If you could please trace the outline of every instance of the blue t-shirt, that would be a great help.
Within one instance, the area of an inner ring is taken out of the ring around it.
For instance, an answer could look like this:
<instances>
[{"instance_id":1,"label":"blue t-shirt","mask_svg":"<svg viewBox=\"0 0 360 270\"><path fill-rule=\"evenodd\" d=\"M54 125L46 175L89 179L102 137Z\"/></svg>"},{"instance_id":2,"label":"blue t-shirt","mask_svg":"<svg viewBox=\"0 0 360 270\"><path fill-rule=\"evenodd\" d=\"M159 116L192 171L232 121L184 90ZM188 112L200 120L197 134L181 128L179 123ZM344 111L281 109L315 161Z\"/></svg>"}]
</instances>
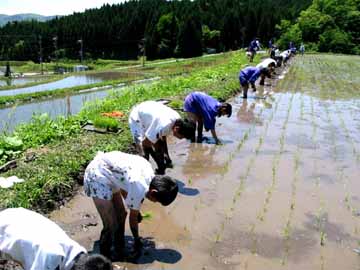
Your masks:
<instances>
[{"instance_id":1,"label":"blue t-shirt","mask_svg":"<svg viewBox=\"0 0 360 270\"><path fill-rule=\"evenodd\" d=\"M185 98L184 107L184 111L193 113L201 116L203 119L204 126L206 130L210 130L215 129L216 117L218 114L218 110L221 104L221 103L214 98L202 92L192 92Z\"/></svg>"},{"instance_id":2,"label":"blue t-shirt","mask_svg":"<svg viewBox=\"0 0 360 270\"><path fill-rule=\"evenodd\" d=\"M254 50L259 49L258 45L256 41L257 40L254 40L250 42L249 49L252 51L256 51Z\"/></svg>"},{"instance_id":3,"label":"blue t-shirt","mask_svg":"<svg viewBox=\"0 0 360 270\"><path fill-rule=\"evenodd\" d=\"M243 69L242 69L239 75L239 78L241 83L245 83L249 82L251 83L255 83L255 81L259 78L260 74L260 68L249 66L251 67L247 67Z\"/></svg>"}]
</instances>

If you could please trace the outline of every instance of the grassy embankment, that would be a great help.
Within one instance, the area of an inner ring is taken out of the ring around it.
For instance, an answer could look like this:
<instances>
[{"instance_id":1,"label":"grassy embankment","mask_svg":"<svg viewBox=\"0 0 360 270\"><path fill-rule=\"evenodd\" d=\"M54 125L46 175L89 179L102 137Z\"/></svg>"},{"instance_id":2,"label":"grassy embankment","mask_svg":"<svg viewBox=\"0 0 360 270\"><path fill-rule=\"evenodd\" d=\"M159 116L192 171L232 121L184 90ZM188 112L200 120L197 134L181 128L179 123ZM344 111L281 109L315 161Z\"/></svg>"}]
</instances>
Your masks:
<instances>
[{"instance_id":1,"label":"grassy embankment","mask_svg":"<svg viewBox=\"0 0 360 270\"><path fill-rule=\"evenodd\" d=\"M170 62L174 59L166 59L162 61L157 60L149 62L145 67L131 67L117 71L122 78L115 80L110 80L97 83L72 87L54 90L40 91L42 92L26 93L9 96L0 96L0 107L9 106L16 103L19 104L24 103L38 99L60 97L70 94L75 94L80 91L91 88L99 88L107 86L114 87L118 86L119 84L126 83L137 80L146 79L158 76L165 77L170 77L191 72L195 68L215 65L214 61L217 61L217 64L221 64L224 58L223 55L212 55L209 57L204 58L200 57L178 61ZM8 90L16 88L21 88L33 86L60 79L66 76L52 75L56 77L47 80L49 81L36 82L18 86L0 87L0 95L2 90ZM109 67L114 66L114 65L106 65L101 68L98 66L96 70L106 72L114 72L114 70L109 70ZM85 74L90 74L95 71L90 71ZM74 76L75 73L69 74Z\"/></svg>"},{"instance_id":2,"label":"grassy embankment","mask_svg":"<svg viewBox=\"0 0 360 270\"><path fill-rule=\"evenodd\" d=\"M195 89L206 91L215 97L225 99L235 94L239 88L237 76L240 68L246 65L247 61L243 52L234 52L223 55L225 61L221 64L210 67L195 69L191 74L162 80L151 85L142 85L129 87L120 92L113 92L107 99L92 103L82 110L80 114L66 119L60 118L54 121L47 117L43 116L36 117L31 123L18 127L13 135L24 142L20 151L28 149L22 156L18 163L18 167L1 176L15 175L27 180L23 183L17 184L11 189L0 189L0 208L9 207L25 207L45 211L52 209L65 198L71 195L84 168L93 157L97 151L121 150L126 151L130 150L131 138L127 123L127 115L132 106L142 101L161 98L171 98L173 107L181 108L183 97L188 93ZM116 134L100 134L81 131L81 124L95 117L101 112L119 110L124 112L125 116L118 126L122 132ZM34 161L26 162L28 156L36 157Z\"/></svg>"}]
</instances>

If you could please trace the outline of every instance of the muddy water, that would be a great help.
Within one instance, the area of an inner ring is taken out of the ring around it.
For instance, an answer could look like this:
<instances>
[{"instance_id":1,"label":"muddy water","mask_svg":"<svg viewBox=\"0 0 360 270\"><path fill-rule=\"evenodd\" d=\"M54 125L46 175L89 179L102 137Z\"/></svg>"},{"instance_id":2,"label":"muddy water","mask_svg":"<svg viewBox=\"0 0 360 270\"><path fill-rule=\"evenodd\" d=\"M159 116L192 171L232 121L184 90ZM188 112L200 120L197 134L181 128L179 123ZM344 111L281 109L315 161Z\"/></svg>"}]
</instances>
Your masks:
<instances>
[{"instance_id":1,"label":"muddy water","mask_svg":"<svg viewBox=\"0 0 360 270\"><path fill-rule=\"evenodd\" d=\"M294 71L300 65L327 62L318 55L294 59L290 69L282 80L275 86L275 81L271 79L263 89L259 86L256 95L250 92L248 101L238 97L232 98L233 114L231 118L220 118L217 122L217 131L224 144L219 147L210 143L192 144L186 141L171 140L170 151L175 166L167 174L179 179L180 193L177 199L171 206L164 208L148 201L144 202L143 211L151 211L153 217L141 224L141 236L152 237L142 256L136 263L117 263L130 269L299 269L359 269L360 257L352 250L359 245L359 215L360 199L358 193L360 186L358 179L360 158L360 120L357 116L360 104L358 99L336 100L319 99L317 94L323 82L316 82L311 90L307 85L306 93L296 90L302 88L302 82ZM91 250L100 233L101 223L92 202L80 193L68 205L52 214L52 218L63 226L74 238ZM264 92L272 94L264 98L260 98ZM313 74L302 74L305 79Z\"/></svg>"},{"instance_id":2,"label":"muddy water","mask_svg":"<svg viewBox=\"0 0 360 270\"><path fill-rule=\"evenodd\" d=\"M39 82L40 82L49 78L50 77L42 76L34 76L32 77L23 77L15 78L7 80L0 80L0 87L7 86L18 85L22 85L30 83Z\"/></svg>"},{"instance_id":3,"label":"muddy water","mask_svg":"<svg viewBox=\"0 0 360 270\"><path fill-rule=\"evenodd\" d=\"M7 108L0 109L0 131L3 132L5 131L10 132L18 125L22 123L26 123L31 121L33 115L47 113L51 118L55 118L59 116L67 116L72 115L78 113L86 102L96 99L100 99L106 97L108 94L109 90L103 90L94 92L86 93L70 96L42 101L39 101L27 104L23 104Z\"/></svg>"},{"instance_id":4,"label":"muddy water","mask_svg":"<svg viewBox=\"0 0 360 270\"><path fill-rule=\"evenodd\" d=\"M34 86L21 88L17 89L5 90L0 91L0 96L9 96L21 94L26 93L32 93L53 90L78 86L97 83L109 80L116 80L129 77L134 77L134 74L130 73L114 72L100 72L98 73L80 74L67 77L63 79L53 82L46 83Z\"/></svg>"}]
</instances>

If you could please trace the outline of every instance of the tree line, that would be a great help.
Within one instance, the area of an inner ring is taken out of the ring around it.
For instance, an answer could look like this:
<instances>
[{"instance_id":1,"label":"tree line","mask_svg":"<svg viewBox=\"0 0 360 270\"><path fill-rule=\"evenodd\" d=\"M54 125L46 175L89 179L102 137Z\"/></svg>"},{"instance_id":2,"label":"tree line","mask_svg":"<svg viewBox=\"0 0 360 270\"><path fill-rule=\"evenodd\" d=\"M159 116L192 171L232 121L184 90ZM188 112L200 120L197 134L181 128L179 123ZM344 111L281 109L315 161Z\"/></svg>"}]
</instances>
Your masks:
<instances>
[{"instance_id":1,"label":"tree line","mask_svg":"<svg viewBox=\"0 0 360 270\"><path fill-rule=\"evenodd\" d=\"M314 0L312 4L305 10L301 12L295 24L288 20L282 20L277 29L282 34L278 42L283 47L291 41L298 45L303 41L306 45L307 49L323 52L345 53L352 54L360 54L360 0Z\"/></svg>"},{"instance_id":2,"label":"tree line","mask_svg":"<svg viewBox=\"0 0 360 270\"><path fill-rule=\"evenodd\" d=\"M80 58L81 45L83 45L83 53L86 58L127 59L134 59L143 53L150 59L172 57L191 57L200 55L209 48L214 51L224 51L246 47L254 37L258 37L267 44L267 40L273 37L276 32L275 26L283 20L294 21L303 9L307 9L312 0L183 0L134 0L114 5L105 5L97 9L89 9L84 12L56 18L47 22L30 21L18 22L11 22L0 28L0 59L39 61L40 55L45 61L57 58L69 58L76 59Z\"/></svg>"}]
</instances>

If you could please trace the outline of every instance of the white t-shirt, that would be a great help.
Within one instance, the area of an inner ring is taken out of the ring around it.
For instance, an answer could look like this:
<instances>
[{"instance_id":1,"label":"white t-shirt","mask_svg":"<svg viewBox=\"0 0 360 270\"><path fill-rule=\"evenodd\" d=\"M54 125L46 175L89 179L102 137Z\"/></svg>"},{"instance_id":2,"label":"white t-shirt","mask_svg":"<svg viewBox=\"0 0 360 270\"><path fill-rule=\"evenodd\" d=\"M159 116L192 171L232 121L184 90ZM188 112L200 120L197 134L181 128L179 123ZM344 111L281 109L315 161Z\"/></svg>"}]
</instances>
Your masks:
<instances>
[{"instance_id":1,"label":"white t-shirt","mask_svg":"<svg viewBox=\"0 0 360 270\"><path fill-rule=\"evenodd\" d=\"M132 123L138 123L141 127L142 133L141 135L149 139L152 143L156 143L162 136L166 136L170 134L173 126L176 120L180 119L180 115L176 111L165 105L158 102L152 101L146 101L139 104L133 108L130 114L130 118L129 121L131 126Z\"/></svg>"},{"instance_id":2,"label":"white t-shirt","mask_svg":"<svg viewBox=\"0 0 360 270\"><path fill-rule=\"evenodd\" d=\"M290 52L287 50L285 51L284 51L279 55L282 56L283 58L287 58L289 56Z\"/></svg>"},{"instance_id":3,"label":"white t-shirt","mask_svg":"<svg viewBox=\"0 0 360 270\"><path fill-rule=\"evenodd\" d=\"M57 267L61 270L70 270L74 263L74 258L82 252L86 253L86 249L81 246L76 242L69 238L65 232L55 223L43 216L35 212L22 208L10 208L0 212L0 251L22 265L25 270L55 270Z\"/></svg>"},{"instance_id":4,"label":"white t-shirt","mask_svg":"<svg viewBox=\"0 0 360 270\"><path fill-rule=\"evenodd\" d=\"M261 69L266 68L268 68L269 64L273 63L276 64L276 61L271 58L267 58L265 59L256 66L256 67Z\"/></svg>"},{"instance_id":5,"label":"white t-shirt","mask_svg":"<svg viewBox=\"0 0 360 270\"><path fill-rule=\"evenodd\" d=\"M85 182L88 182L90 187L96 187L99 182L102 186L109 187L109 192L116 192L121 189L127 192L125 203L129 209L140 210L141 204L147 193L151 182L155 174L150 163L144 158L137 155L133 155L117 151L105 153L99 152L93 161L88 166L85 172ZM96 193L101 193L101 190L97 190ZM87 184L84 184L85 189ZM107 189L102 192L107 192ZM90 188L90 194L92 188ZM98 194L98 195L102 196L102 194Z\"/></svg>"}]
</instances>

